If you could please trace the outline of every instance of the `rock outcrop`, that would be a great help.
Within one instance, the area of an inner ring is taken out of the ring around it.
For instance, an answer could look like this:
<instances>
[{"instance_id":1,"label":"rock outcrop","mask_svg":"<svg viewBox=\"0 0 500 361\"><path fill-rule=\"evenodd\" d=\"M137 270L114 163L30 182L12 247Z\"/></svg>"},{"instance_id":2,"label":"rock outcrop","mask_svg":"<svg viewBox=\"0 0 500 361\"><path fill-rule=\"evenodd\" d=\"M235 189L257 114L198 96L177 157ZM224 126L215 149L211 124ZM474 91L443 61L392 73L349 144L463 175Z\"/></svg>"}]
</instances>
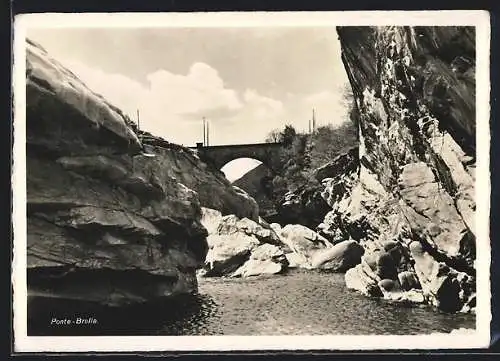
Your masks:
<instances>
[{"instance_id":1,"label":"rock outcrop","mask_svg":"<svg viewBox=\"0 0 500 361\"><path fill-rule=\"evenodd\" d=\"M190 150L137 131L132 122L118 109L86 87L77 77L48 55L42 47L28 41L26 62L27 82L26 94L27 192L27 262L28 296L95 302L100 305L113 306L149 301L156 298L198 291L195 270L203 266L208 248L207 231L200 222L202 205L210 205L225 212L256 219L259 213L255 202L241 191L235 189L221 176L205 171L205 166Z\"/></svg>"},{"instance_id":2,"label":"rock outcrop","mask_svg":"<svg viewBox=\"0 0 500 361\"><path fill-rule=\"evenodd\" d=\"M233 185L245 190L258 204L260 216L266 219L271 219L276 215L276 211L274 203L272 199L272 173L266 165L261 164L246 173L238 179L232 182Z\"/></svg>"},{"instance_id":3,"label":"rock outcrop","mask_svg":"<svg viewBox=\"0 0 500 361\"><path fill-rule=\"evenodd\" d=\"M240 219L234 215L222 216L221 212L212 209L202 208L202 224L209 230L208 241L209 248L204 269L199 274L206 277L218 277L222 276L243 277L280 273L286 270L288 263L284 253L288 248L272 228L264 222L256 222L247 218Z\"/></svg>"},{"instance_id":4,"label":"rock outcrop","mask_svg":"<svg viewBox=\"0 0 500 361\"><path fill-rule=\"evenodd\" d=\"M472 27L339 27L338 32L342 49L342 58L352 87L357 108L360 144L357 170L347 175L338 175L329 180L330 184L347 184L345 193L325 191L325 198L333 209L325 218L319 229L322 235L334 240L351 238L359 242L365 250L361 263L345 273L347 286L372 296L431 303L443 310L452 312L473 309L475 300L475 228L474 224L475 112L475 35Z\"/></svg>"},{"instance_id":5,"label":"rock outcrop","mask_svg":"<svg viewBox=\"0 0 500 361\"><path fill-rule=\"evenodd\" d=\"M218 211L202 207L201 223L209 232L207 239L209 248L205 263L204 269L199 272L199 276L210 277L246 277L270 274L284 273L290 268L314 269L332 272L344 272L360 263L364 250L358 242L351 240L344 241L334 245L316 232L302 225L293 224L282 227L274 223L269 225L262 220L258 223L246 218L241 219L233 215L224 216Z\"/></svg>"},{"instance_id":6,"label":"rock outcrop","mask_svg":"<svg viewBox=\"0 0 500 361\"><path fill-rule=\"evenodd\" d=\"M300 224L310 228L315 228L323 219L325 215L329 212L331 208L325 200L322 194L324 187L320 184L310 186L303 186L294 191L287 192L277 207L279 221L283 224Z\"/></svg>"}]
</instances>

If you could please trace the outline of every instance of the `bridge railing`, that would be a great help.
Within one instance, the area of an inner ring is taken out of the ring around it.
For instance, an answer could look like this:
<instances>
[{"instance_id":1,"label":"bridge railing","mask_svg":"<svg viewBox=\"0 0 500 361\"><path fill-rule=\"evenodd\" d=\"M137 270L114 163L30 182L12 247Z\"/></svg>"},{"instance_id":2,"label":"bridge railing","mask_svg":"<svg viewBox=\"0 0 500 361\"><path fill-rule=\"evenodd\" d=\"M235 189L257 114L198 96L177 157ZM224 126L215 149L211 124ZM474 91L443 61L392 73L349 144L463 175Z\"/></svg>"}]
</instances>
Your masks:
<instances>
[{"instance_id":1,"label":"bridge railing","mask_svg":"<svg viewBox=\"0 0 500 361\"><path fill-rule=\"evenodd\" d=\"M196 147L188 147L191 149L200 149L219 148L234 148L255 147L259 147L263 146L268 147L278 146L282 146L282 143L277 142L271 143L267 142L263 142L265 143L258 143L240 144L236 144L216 145L204 146L203 143L196 143Z\"/></svg>"}]
</instances>

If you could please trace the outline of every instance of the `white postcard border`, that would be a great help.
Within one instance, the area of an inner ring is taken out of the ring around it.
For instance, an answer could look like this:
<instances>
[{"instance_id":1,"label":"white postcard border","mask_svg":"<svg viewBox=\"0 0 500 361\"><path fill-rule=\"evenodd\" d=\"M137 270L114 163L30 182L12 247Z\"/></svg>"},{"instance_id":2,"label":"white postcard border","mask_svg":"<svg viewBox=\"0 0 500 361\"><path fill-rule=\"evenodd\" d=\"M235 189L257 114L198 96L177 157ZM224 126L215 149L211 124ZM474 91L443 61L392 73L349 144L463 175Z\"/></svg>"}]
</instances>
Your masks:
<instances>
[{"instance_id":1,"label":"white postcard border","mask_svg":"<svg viewBox=\"0 0 500 361\"><path fill-rule=\"evenodd\" d=\"M161 13L100 13L64 14L50 13L17 15L14 24L14 69L13 73L14 101L14 134L12 186L13 196L14 257L12 266L15 352L60 352L191 351L267 350L346 350L479 348L488 346L490 341L490 278L489 271L491 259L489 230L490 188L489 157L490 137L489 127L490 107L489 102L490 82L489 75L490 25L489 14L485 11L379 11L317 12L273 12ZM412 336L336 336L125 336L71 337L27 336L26 241L26 114L25 41L27 29L40 27L55 28L78 27L220 27L272 26L350 26L377 25L418 25L422 26L443 25L467 25L476 27L476 108L477 130L476 218L477 222L477 286L476 331L468 334L436 334Z\"/></svg>"}]
</instances>

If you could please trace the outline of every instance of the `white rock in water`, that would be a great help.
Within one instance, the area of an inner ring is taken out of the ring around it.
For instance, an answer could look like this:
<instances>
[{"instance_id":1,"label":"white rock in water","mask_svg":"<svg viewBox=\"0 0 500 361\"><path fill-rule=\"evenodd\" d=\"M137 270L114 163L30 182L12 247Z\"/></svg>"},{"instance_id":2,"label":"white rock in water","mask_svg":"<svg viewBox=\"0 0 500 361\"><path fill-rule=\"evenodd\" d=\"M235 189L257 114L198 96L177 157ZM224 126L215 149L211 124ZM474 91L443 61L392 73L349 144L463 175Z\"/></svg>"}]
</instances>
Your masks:
<instances>
[{"instance_id":1,"label":"white rock in water","mask_svg":"<svg viewBox=\"0 0 500 361\"><path fill-rule=\"evenodd\" d=\"M209 235L211 234L215 234L220 223L223 217L220 211L214 209L203 207L201 207L202 213L201 223L207 230Z\"/></svg>"},{"instance_id":2,"label":"white rock in water","mask_svg":"<svg viewBox=\"0 0 500 361\"><path fill-rule=\"evenodd\" d=\"M294 252L303 255L307 258L311 257L316 251L333 246L327 239L312 230L302 225L294 224L288 224L281 231L281 240Z\"/></svg>"},{"instance_id":3,"label":"white rock in water","mask_svg":"<svg viewBox=\"0 0 500 361\"><path fill-rule=\"evenodd\" d=\"M324 250L316 252L311 259L311 264L313 268L327 269L332 271L345 272L346 270L355 266L361 262L361 256L363 255L364 251L363 247L353 240L346 240Z\"/></svg>"},{"instance_id":4,"label":"white rock in water","mask_svg":"<svg viewBox=\"0 0 500 361\"><path fill-rule=\"evenodd\" d=\"M242 277L247 277L260 275L267 274L275 274L281 272L283 268L282 264L274 262L270 260L265 260L249 259L246 263L233 273L233 277L241 276Z\"/></svg>"},{"instance_id":5,"label":"white rock in water","mask_svg":"<svg viewBox=\"0 0 500 361\"><path fill-rule=\"evenodd\" d=\"M310 269L312 268L306 257L300 254L294 253L296 252L292 252L290 253L286 253L285 256L288 262L288 268L299 268Z\"/></svg>"}]
</instances>

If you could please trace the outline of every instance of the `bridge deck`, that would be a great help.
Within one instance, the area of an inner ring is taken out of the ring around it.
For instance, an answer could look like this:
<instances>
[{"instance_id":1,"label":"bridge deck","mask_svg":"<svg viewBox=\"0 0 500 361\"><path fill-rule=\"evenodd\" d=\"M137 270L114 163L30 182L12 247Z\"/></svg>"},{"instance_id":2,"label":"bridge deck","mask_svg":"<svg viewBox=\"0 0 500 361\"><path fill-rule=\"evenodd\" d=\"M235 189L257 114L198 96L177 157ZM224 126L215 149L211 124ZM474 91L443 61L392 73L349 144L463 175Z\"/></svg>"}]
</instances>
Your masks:
<instances>
[{"instance_id":1,"label":"bridge deck","mask_svg":"<svg viewBox=\"0 0 500 361\"><path fill-rule=\"evenodd\" d=\"M249 144L236 144L218 145L214 145L198 147L194 146L195 147L188 147L191 149L202 149L221 148L238 148L253 147L257 147L264 146L269 147L278 146L276 147L282 146L282 143L253 143Z\"/></svg>"}]
</instances>

